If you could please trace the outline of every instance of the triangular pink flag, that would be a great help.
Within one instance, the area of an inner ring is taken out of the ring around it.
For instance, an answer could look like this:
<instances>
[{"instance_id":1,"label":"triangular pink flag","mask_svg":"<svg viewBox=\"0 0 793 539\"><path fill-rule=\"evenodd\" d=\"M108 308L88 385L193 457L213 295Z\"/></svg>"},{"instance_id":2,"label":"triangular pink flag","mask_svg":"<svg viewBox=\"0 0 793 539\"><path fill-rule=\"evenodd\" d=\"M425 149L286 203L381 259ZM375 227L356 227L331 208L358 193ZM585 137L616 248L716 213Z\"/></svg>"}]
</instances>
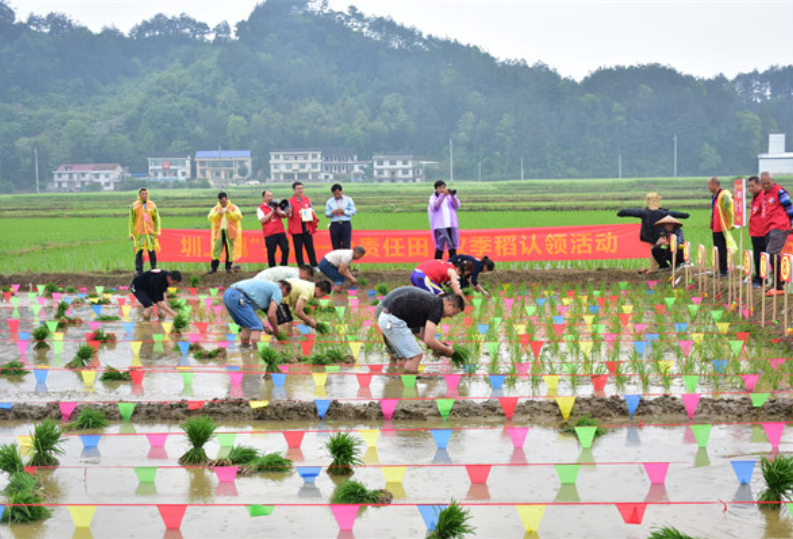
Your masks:
<instances>
[{"instance_id":1,"label":"triangular pink flag","mask_svg":"<svg viewBox=\"0 0 793 539\"><path fill-rule=\"evenodd\" d=\"M617 503L616 506L626 524L640 524L642 523L647 504L645 503Z\"/></svg>"},{"instance_id":2,"label":"triangular pink flag","mask_svg":"<svg viewBox=\"0 0 793 539\"><path fill-rule=\"evenodd\" d=\"M381 399L380 402L382 412L386 420L390 420L393 416L398 399Z\"/></svg>"},{"instance_id":3,"label":"triangular pink flag","mask_svg":"<svg viewBox=\"0 0 793 539\"><path fill-rule=\"evenodd\" d=\"M769 363L772 368L776 371L780 365L781 366L785 361L785 358L776 358L774 359L769 359Z\"/></svg>"},{"instance_id":4,"label":"triangular pink flag","mask_svg":"<svg viewBox=\"0 0 793 539\"><path fill-rule=\"evenodd\" d=\"M635 324L634 327L636 333L644 333L647 327L647 323L642 323L640 324Z\"/></svg>"},{"instance_id":5,"label":"triangular pink flag","mask_svg":"<svg viewBox=\"0 0 793 539\"><path fill-rule=\"evenodd\" d=\"M469 476L469 478L472 484L486 484L491 469L491 465L476 464L474 465L466 465L466 470Z\"/></svg>"},{"instance_id":6,"label":"triangular pink flag","mask_svg":"<svg viewBox=\"0 0 793 539\"><path fill-rule=\"evenodd\" d=\"M77 402L60 402L59 406L63 421L68 421L70 418L77 405Z\"/></svg>"},{"instance_id":7,"label":"triangular pink flag","mask_svg":"<svg viewBox=\"0 0 793 539\"><path fill-rule=\"evenodd\" d=\"M683 353L684 357L688 357L693 347L694 341L692 340L681 340L680 342L679 340L679 345Z\"/></svg>"},{"instance_id":8,"label":"triangular pink flag","mask_svg":"<svg viewBox=\"0 0 793 539\"><path fill-rule=\"evenodd\" d=\"M510 298L505 298L504 301L505 310L508 314L512 310L514 302L514 299Z\"/></svg>"},{"instance_id":9,"label":"triangular pink flag","mask_svg":"<svg viewBox=\"0 0 793 539\"><path fill-rule=\"evenodd\" d=\"M95 332L99 327L101 323L102 322L93 321L89 321L88 324L92 332Z\"/></svg>"},{"instance_id":10,"label":"triangular pink flag","mask_svg":"<svg viewBox=\"0 0 793 539\"><path fill-rule=\"evenodd\" d=\"M690 420L693 420L697 407L701 397L701 393L695 393L691 394L681 394L686 410Z\"/></svg>"},{"instance_id":11,"label":"triangular pink flag","mask_svg":"<svg viewBox=\"0 0 793 539\"><path fill-rule=\"evenodd\" d=\"M41 296L40 296L36 298L38 304L43 306L46 302L47 300L45 297Z\"/></svg>"},{"instance_id":12,"label":"triangular pink flag","mask_svg":"<svg viewBox=\"0 0 793 539\"><path fill-rule=\"evenodd\" d=\"M234 387L240 386L243 378L244 373L236 371L231 371L233 372L228 372L228 377L229 375L231 385Z\"/></svg>"},{"instance_id":13,"label":"triangular pink flag","mask_svg":"<svg viewBox=\"0 0 793 539\"><path fill-rule=\"evenodd\" d=\"M702 297L692 297L691 300L694 305L700 305L702 301Z\"/></svg>"},{"instance_id":14,"label":"triangular pink flag","mask_svg":"<svg viewBox=\"0 0 793 539\"><path fill-rule=\"evenodd\" d=\"M759 374L745 374L741 376L743 380L746 391L753 392L755 389L759 378Z\"/></svg>"},{"instance_id":15,"label":"triangular pink flag","mask_svg":"<svg viewBox=\"0 0 793 539\"><path fill-rule=\"evenodd\" d=\"M522 448L525 442L527 435L528 431L528 427L512 427L506 429L509 435L512 442L514 448L518 449Z\"/></svg>"},{"instance_id":16,"label":"triangular pink flag","mask_svg":"<svg viewBox=\"0 0 793 539\"><path fill-rule=\"evenodd\" d=\"M27 340L18 340L17 343L19 353L24 356L29 344Z\"/></svg>"},{"instance_id":17,"label":"triangular pink flag","mask_svg":"<svg viewBox=\"0 0 793 539\"><path fill-rule=\"evenodd\" d=\"M331 510L341 531L352 531L359 509L359 505L351 504L353 505L330 505Z\"/></svg>"},{"instance_id":18,"label":"triangular pink flag","mask_svg":"<svg viewBox=\"0 0 793 539\"><path fill-rule=\"evenodd\" d=\"M239 466L215 466L214 469L217 478L219 482L234 482L236 478Z\"/></svg>"},{"instance_id":19,"label":"triangular pink flag","mask_svg":"<svg viewBox=\"0 0 793 539\"><path fill-rule=\"evenodd\" d=\"M454 390L458 388L461 377L461 374L448 374L444 376L445 380L448 390Z\"/></svg>"},{"instance_id":20,"label":"triangular pink flag","mask_svg":"<svg viewBox=\"0 0 793 539\"><path fill-rule=\"evenodd\" d=\"M647 281L647 283L648 287L652 290L654 289L658 282L659 281Z\"/></svg>"},{"instance_id":21,"label":"triangular pink flag","mask_svg":"<svg viewBox=\"0 0 793 539\"><path fill-rule=\"evenodd\" d=\"M151 433L146 435L151 447L164 447L168 437L168 433Z\"/></svg>"},{"instance_id":22,"label":"triangular pink flag","mask_svg":"<svg viewBox=\"0 0 793 539\"><path fill-rule=\"evenodd\" d=\"M185 513L187 508L187 504L158 504L157 506L167 530L176 530L180 528Z\"/></svg>"},{"instance_id":23,"label":"triangular pink flag","mask_svg":"<svg viewBox=\"0 0 793 539\"><path fill-rule=\"evenodd\" d=\"M661 484L665 483L665 479L668 471L669 466L669 462L645 462L643 465L647 474L651 484Z\"/></svg>"},{"instance_id":24,"label":"triangular pink flag","mask_svg":"<svg viewBox=\"0 0 793 539\"><path fill-rule=\"evenodd\" d=\"M13 293L16 294L19 290L21 285L19 284L13 284L11 285Z\"/></svg>"},{"instance_id":25,"label":"triangular pink flag","mask_svg":"<svg viewBox=\"0 0 793 539\"><path fill-rule=\"evenodd\" d=\"M222 311L223 307L219 305L215 306L213 306L213 309L215 313L218 320L220 320L220 314Z\"/></svg>"},{"instance_id":26,"label":"triangular pink flag","mask_svg":"<svg viewBox=\"0 0 793 539\"><path fill-rule=\"evenodd\" d=\"M305 431L283 431L282 433L286 441L289 448L300 448L303 438L305 434Z\"/></svg>"},{"instance_id":27,"label":"triangular pink flag","mask_svg":"<svg viewBox=\"0 0 793 539\"><path fill-rule=\"evenodd\" d=\"M763 423L762 425L764 429L769 442L773 449L778 449L783 431L785 426L785 422L776 422L772 423Z\"/></svg>"},{"instance_id":28,"label":"triangular pink flag","mask_svg":"<svg viewBox=\"0 0 793 539\"><path fill-rule=\"evenodd\" d=\"M204 299L206 310L209 311L210 311L212 307L213 299L211 298L206 298Z\"/></svg>"}]
</instances>

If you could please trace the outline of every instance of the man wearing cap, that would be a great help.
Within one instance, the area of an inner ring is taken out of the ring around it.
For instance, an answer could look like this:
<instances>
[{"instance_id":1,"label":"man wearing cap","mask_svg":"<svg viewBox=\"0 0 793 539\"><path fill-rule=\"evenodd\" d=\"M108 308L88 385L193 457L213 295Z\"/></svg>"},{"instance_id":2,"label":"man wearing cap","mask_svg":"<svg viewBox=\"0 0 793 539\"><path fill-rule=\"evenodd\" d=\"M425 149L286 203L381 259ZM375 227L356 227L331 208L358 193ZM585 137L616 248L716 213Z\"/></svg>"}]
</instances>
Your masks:
<instances>
[{"instance_id":1,"label":"man wearing cap","mask_svg":"<svg viewBox=\"0 0 793 539\"><path fill-rule=\"evenodd\" d=\"M656 244L660 236L660 229L654 225L661 219L669 215L677 219L685 219L689 218L689 214L666 209L660 206L661 196L655 192L650 192L645 196L645 208L629 208L618 211L617 217L632 217L641 219L640 241L648 244L651 250ZM647 273L650 269L645 269L640 273Z\"/></svg>"},{"instance_id":2,"label":"man wearing cap","mask_svg":"<svg viewBox=\"0 0 793 539\"><path fill-rule=\"evenodd\" d=\"M793 203L788 192L776 183L769 172L762 172L760 176L760 184L764 192L764 198L762 213L767 228L766 243L766 251L769 255L774 277L772 282L776 285L765 294L770 296L784 294L784 285L781 281L779 259L784 248L793 223Z\"/></svg>"},{"instance_id":3,"label":"man wearing cap","mask_svg":"<svg viewBox=\"0 0 793 539\"><path fill-rule=\"evenodd\" d=\"M670 269L673 262L674 252L672 248L672 237L675 242L676 257L674 260L675 267L679 266L683 264L683 248L684 238L682 230L682 223L671 216L667 216L655 223L655 227L659 228L659 237L652 249L652 254L654 259L658 265L660 270L666 270Z\"/></svg>"},{"instance_id":4,"label":"man wearing cap","mask_svg":"<svg viewBox=\"0 0 793 539\"><path fill-rule=\"evenodd\" d=\"M711 177L708 182L708 188L712 195L712 210L710 222L710 229L712 230L713 244L718 250L718 266L719 272L722 277L728 275L728 248L736 249L736 245L730 231L733 227L733 221L734 213L732 196L729 191L721 188L720 181L717 177Z\"/></svg>"},{"instance_id":5,"label":"man wearing cap","mask_svg":"<svg viewBox=\"0 0 793 539\"><path fill-rule=\"evenodd\" d=\"M333 250L346 249L350 249L352 232L351 219L356 213L356 209L353 200L343 194L343 190L341 185L337 183L332 186L331 190L333 195L326 203L325 216L331 219L329 231Z\"/></svg>"},{"instance_id":6,"label":"man wearing cap","mask_svg":"<svg viewBox=\"0 0 793 539\"><path fill-rule=\"evenodd\" d=\"M137 276L143 272L143 251L147 250L151 269L155 269L157 265L156 253L161 249L157 239L161 233L161 222L159 213L155 204L148 199L148 192L146 188L141 188L138 192L137 200L130 206L128 229L129 238L134 241L134 249L136 253L135 266Z\"/></svg>"},{"instance_id":7,"label":"man wearing cap","mask_svg":"<svg viewBox=\"0 0 793 539\"><path fill-rule=\"evenodd\" d=\"M753 288L761 288L764 284L764 280L760 276L761 253L766 251L766 242L767 224L763 218L762 211L763 204L765 200L765 194L760 184L760 180L757 176L753 176L747 179L747 190L752 196L749 218L749 233L752 245L755 273L753 280Z\"/></svg>"}]
</instances>

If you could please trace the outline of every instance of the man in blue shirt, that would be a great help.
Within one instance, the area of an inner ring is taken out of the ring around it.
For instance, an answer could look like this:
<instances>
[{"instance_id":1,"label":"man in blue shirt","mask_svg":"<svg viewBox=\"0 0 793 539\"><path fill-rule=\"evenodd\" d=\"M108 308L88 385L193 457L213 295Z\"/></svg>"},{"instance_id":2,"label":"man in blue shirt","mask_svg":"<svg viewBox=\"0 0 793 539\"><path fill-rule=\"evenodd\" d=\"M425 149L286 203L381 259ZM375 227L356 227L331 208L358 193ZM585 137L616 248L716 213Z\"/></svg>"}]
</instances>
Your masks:
<instances>
[{"instance_id":1,"label":"man in blue shirt","mask_svg":"<svg viewBox=\"0 0 793 539\"><path fill-rule=\"evenodd\" d=\"M351 217L356 214L356 210L353 200L349 197L344 196L342 186L338 183L333 185L331 189L333 197L328 200L326 204L325 216L331 219L330 229L330 236L333 250L344 249L350 249L352 232L351 223Z\"/></svg>"},{"instance_id":2,"label":"man in blue shirt","mask_svg":"<svg viewBox=\"0 0 793 539\"><path fill-rule=\"evenodd\" d=\"M283 298L291 292L291 286L286 280L275 283L254 278L240 281L231 285L226 291L223 298L224 304L234 322L240 326L240 340L242 345L248 345L251 341L258 342L262 331L270 335L279 324L277 313L279 305ZM265 311L270 328L265 328L256 313L257 310Z\"/></svg>"}]
</instances>

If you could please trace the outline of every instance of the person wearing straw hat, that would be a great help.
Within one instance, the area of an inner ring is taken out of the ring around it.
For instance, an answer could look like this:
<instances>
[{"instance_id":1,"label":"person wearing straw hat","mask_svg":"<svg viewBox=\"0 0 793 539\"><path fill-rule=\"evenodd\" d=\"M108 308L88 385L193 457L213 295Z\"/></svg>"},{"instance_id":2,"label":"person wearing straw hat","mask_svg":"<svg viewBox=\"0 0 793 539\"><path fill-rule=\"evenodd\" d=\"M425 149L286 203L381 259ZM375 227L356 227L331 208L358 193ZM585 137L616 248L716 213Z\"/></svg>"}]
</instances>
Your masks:
<instances>
[{"instance_id":1,"label":"person wearing straw hat","mask_svg":"<svg viewBox=\"0 0 793 539\"><path fill-rule=\"evenodd\" d=\"M617 213L617 217L631 217L640 218L642 222L640 233L640 241L648 244L650 251L655 246L661 234L661 229L655 226L657 222L667 216L671 216L677 219L688 219L690 214L667 209L660 206L661 196L655 192L648 192L645 198L645 208L629 208L621 210ZM647 273L653 269L644 269L639 273Z\"/></svg>"},{"instance_id":2,"label":"person wearing straw hat","mask_svg":"<svg viewBox=\"0 0 793 539\"><path fill-rule=\"evenodd\" d=\"M659 228L659 238L656 242L651 251L654 259L659 267L659 271L671 269L673 260L672 238L674 237L677 254L674 260L675 268L683 264L683 250L684 238L682 230L682 223L671 216L666 216L655 223L655 227Z\"/></svg>"}]
</instances>

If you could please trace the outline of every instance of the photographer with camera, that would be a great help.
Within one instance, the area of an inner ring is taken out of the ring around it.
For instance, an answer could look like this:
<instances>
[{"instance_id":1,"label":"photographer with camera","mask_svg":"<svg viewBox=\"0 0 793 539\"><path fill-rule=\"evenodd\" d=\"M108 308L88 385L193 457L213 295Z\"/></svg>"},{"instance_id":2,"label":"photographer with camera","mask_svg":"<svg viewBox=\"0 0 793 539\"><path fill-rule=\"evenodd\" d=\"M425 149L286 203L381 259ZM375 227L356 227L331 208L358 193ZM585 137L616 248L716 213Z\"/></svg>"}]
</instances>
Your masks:
<instances>
[{"instance_id":1,"label":"photographer with camera","mask_svg":"<svg viewBox=\"0 0 793 539\"><path fill-rule=\"evenodd\" d=\"M330 188L333 195L326 203L325 216L331 219L329 231L333 250L346 249L351 249L351 238L352 232L351 223L351 219L356 213L356 209L353 201L350 197L343 195L343 190L341 185L337 183Z\"/></svg>"},{"instance_id":2,"label":"photographer with camera","mask_svg":"<svg viewBox=\"0 0 793 539\"><path fill-rule=\"evenodd\" d=\"M435 244L435 259L442 259L444 251L448 250L450 258L456 255L456 251L459 246L459 236L457 210L461 205L457 195L457 191L448 189L444 181L439 180L434 183L435 191L429 198L428 212L430 226L433 231Z\"/></svg>"},{"instance_id":3,"label":"photographer with camera","mask_svg":"<svg viewBox=\"0 0 793 539\"><path fill-rule=\"evenodd\" d=\"M289 206L289 200L280 200L274 199L271 191L265 190L262 194L262 203L257 211L258 218L261 223L267 252L269 268L276 266L276 249L280 247L281 253L281 266L288 266L289 246L282 219L287 217L286 211Z\"/></svg>"}]
</instances>

